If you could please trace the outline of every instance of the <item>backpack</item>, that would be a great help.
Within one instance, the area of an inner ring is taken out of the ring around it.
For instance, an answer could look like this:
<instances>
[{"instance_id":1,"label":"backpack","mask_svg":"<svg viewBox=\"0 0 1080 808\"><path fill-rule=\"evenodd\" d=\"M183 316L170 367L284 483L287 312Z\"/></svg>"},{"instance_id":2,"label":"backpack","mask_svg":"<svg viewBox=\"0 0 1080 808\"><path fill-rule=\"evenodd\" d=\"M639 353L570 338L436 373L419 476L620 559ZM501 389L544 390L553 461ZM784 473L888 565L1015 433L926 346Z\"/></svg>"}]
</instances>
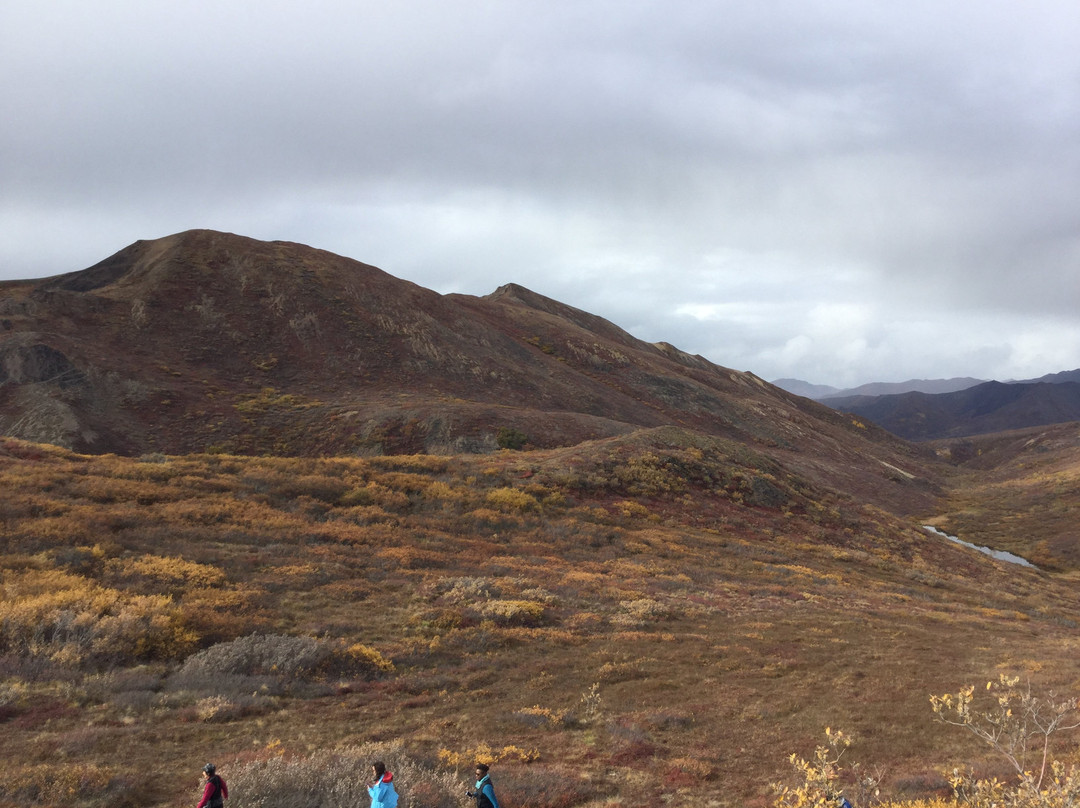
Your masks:
<instances>
[{"instance_id":1,"label":"backpack","mask_svg":"<svg viewBox=\"0 0 1080 808\"><path fill-rule=\"evenodd\" d=\"M207 804L207 808L222 808L224 804L224 800L222 790L222 782L220 777L215 774L208 779L215 787L215 791L211 796Z\"/></svg>"}]
</instances>

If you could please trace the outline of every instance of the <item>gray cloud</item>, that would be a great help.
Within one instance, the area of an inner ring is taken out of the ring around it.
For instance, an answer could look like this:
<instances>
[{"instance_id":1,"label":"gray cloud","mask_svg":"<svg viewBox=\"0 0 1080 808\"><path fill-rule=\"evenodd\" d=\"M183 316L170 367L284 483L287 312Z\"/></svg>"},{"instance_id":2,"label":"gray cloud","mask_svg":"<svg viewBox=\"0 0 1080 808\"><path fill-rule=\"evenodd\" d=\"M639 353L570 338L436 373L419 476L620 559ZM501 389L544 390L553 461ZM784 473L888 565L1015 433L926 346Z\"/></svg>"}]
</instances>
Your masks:
<instances>
[{"instance_id":1,"label":"gray cloud","mask_svg":"<svg viewBox=\"0 0 1080 808\"><path fill-rule=\"evenodd\" d=\"M922 376L1029 377L1080 366L1080 106L1080 6L1061 0L880 4L841 0L765 4L591 0L516 3L350 2L34 2L11 0L0 7L0 97L8 123L0 129L0 278L32 277L83 268L135 240L200 226L299 241L345 254L440 291L484 294L510 280L607 317L643 339L667 341L727 366L839 385Z\"/></svg>"}]
</instances>

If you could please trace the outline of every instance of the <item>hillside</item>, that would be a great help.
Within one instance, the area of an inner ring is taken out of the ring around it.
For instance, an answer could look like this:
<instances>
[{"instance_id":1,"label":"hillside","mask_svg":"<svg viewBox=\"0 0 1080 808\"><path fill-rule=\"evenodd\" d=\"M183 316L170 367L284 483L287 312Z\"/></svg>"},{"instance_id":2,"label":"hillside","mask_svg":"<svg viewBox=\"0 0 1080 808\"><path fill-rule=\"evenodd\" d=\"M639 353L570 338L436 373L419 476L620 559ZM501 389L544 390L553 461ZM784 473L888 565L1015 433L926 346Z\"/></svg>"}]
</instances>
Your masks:
<instances>
[{"instance_id":1,"label":"hillside","mask_svg":"<svg viewBox=\"0 0 1080 808\"><path fill-rule=\"evenodd\" d=\"M1077 540L1076 499L1080 486L1080 424L1067 423L936 442L934 446L942 456L957 464L962 471L950 487L949 495L942 501L940 513L931 520L943 529L968 541L1021 555L1045 570L1074 572L1080 569L1080 544Z\"/></svg>"},{"instance_id":2,"label":"hillside","mask_svg":"<svg viewBox=\"0 0 1080 808\"><path fill-rule=\"evenodd\" d=\"M827 403L838 410L870 420L897 435L910 440L921 441L978 435L1080 420L1080 383L1073 381L1056 382L1014 383L988 382L950 393L932 394L914 392L896 395L843 397L829 398Z\"/></svg>"},{"instance_id":3,"label":"hillside","mask_svg":"<svg viewBox=\"0 0 1080 808\"><path fill-rule=\"evenodd\" d=\"M416 768L398 786L436 808L456 806L473 758L491 758L504 802L531 806L770 805L769 783L790 778L789 753L810 755L827 725L856 735L848 760L886 771L885 795L910 798L945 793L951 766L977 763L984 772L1007 774L971 739L932 722L927 697L1008 672L1021 673L1041 688L1073 689L1080 605L1074 580L1003 564L928 534L908 521L813 485L736 442L669 427L562 448L481 455L298 459L203 455L89 456L9 439L0 442L0 512L6 537L0 605L5 679L0 692L0 753L10 763L0 797L12 805L187 805L196 772L207 759L216 761L244 806L245 789L265 788L267 765L305 766L309 776L324 770L330 753L386 756L399 775L407 757L460 783L449 792L419 782Z\"/></svg>"},{"instance_id":4,"label":"hillside","mask_svg":"<svg viewBox=\"0 0 1080 808\"><path fill-rule=\"evenodd\" d=\"M124 454L214 452L292 456L491 452L502 439L543 449L627 434L637 429L673 425L732 439L772 453L779 461L822 485L888 508L924 508L936 483L931 454L741 372L718 366L666 344L644 343L603 319L508 283L489 296L439 295L367 265L301 245L262 242L210 231L194 231L132 245L91 268L50 279L0 284L0 433L86 452Z\"/></svg>"}]
</instances>

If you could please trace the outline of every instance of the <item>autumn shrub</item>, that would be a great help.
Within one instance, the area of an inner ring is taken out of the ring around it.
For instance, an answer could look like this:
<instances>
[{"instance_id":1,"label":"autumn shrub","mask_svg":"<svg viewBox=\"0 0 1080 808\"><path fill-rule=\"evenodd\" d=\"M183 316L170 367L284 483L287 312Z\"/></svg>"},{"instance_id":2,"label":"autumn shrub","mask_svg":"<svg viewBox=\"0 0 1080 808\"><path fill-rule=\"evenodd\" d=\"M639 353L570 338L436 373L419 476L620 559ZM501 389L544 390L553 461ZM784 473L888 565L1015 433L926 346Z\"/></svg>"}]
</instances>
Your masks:
<instances>
[{"instance_id":1,"label":"autumn shrub","mask_svg":"<svg viewBox=\"0 0 1080 808\"><path fill-rule=\"evenodd\" d=\"M492 599L481 604L476 608L483 619L492 621L496 626L539 626L546 620L545 604L534 601L524 600Z\"/></svg>"},{"instance_id":2,"label":"autumn shrub","mask_svg":"<svg viewBox=\"0 0 1080 808\"><path fill-rule=\"evenodd\" d=\"M366 464L374 469L380 469L386 471L394 471L417 472L429 474L444 474L448 469L452 459L443 455L427 455L423 454L403 455L398 455L387 455L371 457Z\"/></svg>"},{"instance_id":3,"label":"autumn shrub","mask_svg":"<svg viewBox=\"0 0 1080 808\"><path fill-rule=\"evenodd\" d=\"M393 663L376 650L359 642L346 646L339 654L349 660L355 668L350 667L351 670L357 670L372 674L386 674L393 673L395 669Z\"/></svg>"},{"instance_id":4,"label":"autumn shrub","mask_svg":"<svg viewBox=\"0 0 1080 808\"><path fill-rule=\"evenodd\" d=\"M384 511L395 512L402 512L408 509L411 503L407 494L376 482L369 482L362 486L353 487L342 493L337 504L343 507L358 508L377 506Z\"/></svg>"},{"instance_id":5,"label":"autumn shrub","mask_svg":"<svg viewBox=\"0 0 1080 808\"><path fill-rule=\"evenodd\" d=\"M539 751L524 749L515 745L508 745L501 748L494 748L484 742L474 747L463 748L458 750L440 749L438 757L441 764L454 768L471 768L474 763L483 763L489 765L501 762L533 763L540 758Z\"/></svg>"},{"instance_id":6,"label":"autumn shrub","mask_svg":"<svg viewBox=\"0 0 1080 808\"><path fill-rule=\"evenodd\" d=\"M567 709L557 710L535 705L531 707L521 708L513 713L515 719L520 723L533 728L559 728L573 724L574 720Z\"/></svg>"},{"instance_id":7,"label":"autumn shrub","mask_svg":"<svg viewBox=\"0 0 1080 808\"><path fill-rule=\"evenodd\" d=\"M265 590L245 585L226 589L192 589L184 593L179 604L180 614L185 625L198 635L201 644L205 645L234 639L239 636L256 633L270 625L263 602L268 599Z\"/></svg>"},{"instance_id":8,"label":"autumn shrub","mask_svg":"<svg viewBox=\"0 0 1080 808\"><path fill-rule=\"evenodd\" d=\"M620 601L620 612L612 617L612 623L623 626L634 627L647 625L666 618L670 616L670 610L660 602L652 598L644 597Z\"/></svg>"},{"instance_id":9,"label":"autumn shrub","mask_svg":"<svg viewBox=\"0 0 1080 808\"><path fill-rule=\"evenodd\" d=\"M338 478L314 474L297 476L283 475L271 491L271 496L284 499L296 499L302 497L307 497L328 504L336 504L350 489L348 484Z\"/></svg>"},{"instance_id":10,"label":"autumn shrub","mask_svg":"<svg viewBox=\"0 0 1080 808\"><path fill-rule=\"evenodd\" d=\"M44 806L67 805L133 808L155 802L154 796L146 783L128 775L120 774L112 768L88 763L55 763L18 766L9 761L4 777L0 779L0 795L8 806Z\"/></svg>"},{"instance_id":11,"label":"autumn shrub","mask_svg":"<svg viewBox=\"0 0 1080 808\"><path fill-rule=\"evenodd\" d=\"M370 803L367 786L371 763L381 759L393 774L400 808L458 808L464 787L462 782L451 773L423 763L405 753L402 746L396 743L368 743L363 745L316 753L308 757L277 756L232 767L226 774L230 790L229 805L233 808L258 808L287 805L291 808L354 808Z\"/></svg>"},{"instance_id":12,"label":"autumn shrub","mask_svg":"<svg viewBox=\"0 0 1080 808\"><path fill-rule=\"evenodd\" d=\"M664 776L667 785L684 786L690 786L712 778L715 773L714 767L707 762L698 758L683 757L670 760Z\"/></svg>"},{"instance_id":13,"label":"autumn shrub","mask_svg":"<svg viewBox=\"0 0 1080 808\"><path fill-rule=\"evenodd\" d=\"M486 535L496 534L500 536L517 531L525 524L522 514L488 507L480 507L455 515L449 515L445 520L446 529L454 534L467 536L475 534Z\"/></svg>"},{"instance_id":14,"label":"autumn shrub","mask_svg":"<svg viewBox=\"0 0 1080 808\"><path fill-rule=\"evenodd\" d=\"M123 663L144 659L169 659L184 656L194 645L197 637L184 624L179 610L169 597L158 595L131 595L102 586L91 580L57 570L29 570L5 575L0 593L0 650L31 656L44 656L63 665Z\"/></svg>"},{"instance_id":15,"label":"autumn shrub","mask_svg":"<svg viewBox=\"0 0 1080 808\"><path fill-rule=\"evenodd\" d=\"M133 668L118 668L84 677L81 684L81 691L84 697L92 703L109 703L120 710L132 712L143 712L153 707L164 680L164 670L140 666Z\"/></svg>"},{"instance_id":16,"label":"autumn shrub","mask_svg":"<svg viewBox=\"0 0 1080 808\"><path fill-rule=\"evenodd\" d=\"M851 780L850 773L845 771L840 761L853 739L842 732L826 728L825 732L827 744L816 747L813 760L807 760L796 754L790 756L789 761L798 775L798 782L792 786L776 783L773 787L776 798L774 804L776 808L836 808L840 803L839 797L843 792L845 780ZM876 783L863 783L861 789L864 793L871 792L876 788Z\"/></svg>"},{"instance_id":17,"label":"autumn shrub","mask_svg":"<svg viewBox=\"0 0 1080 808\"><path fill-rule=\"evenodd\" d=\"M505 487L500 487L489 492L486 496L486 502L496 508L510 512L527 512L539 509L539 502L534 496L517 488Z\"/></svg>"},{"instance_id":18,"label":"autumn shrub","mask_svg":"<svg viewBox=\"0 0 1080 808\"><path fill-rule=\"evenodd\" d=\"M0 681L0 721L5 721L16 715L26 696L27 689L25 683L18 681Z\"/></svg>"},{"instance_id":19,"label":"autumn shrub","mask_svg":"<svg viewBox=\"0 0 1080 808\"><path fill-rule=\"evenodd\" d=\"M444 553L410 546L393 546L376 551L374 558L378 560L380 566L386 569L436 569L447 566L450 561Z\"/></svg>"},{"instance_id":20,"label":"autumn shrub","mask_svg":"<svg viewBox=\"0 0 1080 808\"><path fill-rule=\"evenodd\" d=\"M435 585L435 592L442 597L444 602L452 604L466 604L473 603L493 597L497 597L501 594L501 590L493 580L488 578L472 576L441 578Z\"/></svg>"},{"instance_id":21,"label":"autumn shrub","mask_svg":"<svg viewBox=\"0 0 1080 808\"><path fill-rule=\"evenodd\" d=\"M138 587L143 591L158 593L163 591L178 594L189 588L209 589L223 585L226 574L218 567L186 560L179 557L167 557L145 554L134 558L110 558L105 563L105 580L113 585L128 588Z\"/></svg>"},{"instance_id":22,"label":"autumn shrub","mask_svg":"<svg viewBox=\"0 0 1080 808\"><path fill-rule=\"evenodd\" d=\"M496 442L500 449L516 450L520 450L525 447L529 440L528 436L516 428L503 426L498 428L496 435Z\"/></svg>"},{"instance_id":23,"label":"autumn shrub","mask_svg":"<svg viewBox=\"0 0 1080 808\"><path fill-rule=\"evenodd\" d=\"M1021 685L1018 677L1001 674L997 680L988 682L980 693L971 684L956 693L930 696L936 720L964 729L985 743L1008 762L1015 772L1016 778L1011 784L994 778L981 778L957 768L950 779L957 801L974 808L1071 808L1080 802L1080 766L1055 759L1052 754L1052 743L1055 735L1080 728L1080 698L1059 698L1052 692L1042 696L1034 694L1028 684Z\"/></svg>"},{"instance_id":24,"label":"autumn shrub","mask_svg":"<svg viewBox=\"0 0 1080 808\"><path fill-rule=\"evenodd\" d=\"M424 490L423 495L424 500L433 505L446 506L455 506L459 505L468 498L468 492L454 488L442 481L434 481Z\"/></svg>"},{"instance_id":25,"label":"autumn shrub","mask_svg":"<svg viewBox=\"0 0 1080 808\"><path fill-rule=\"evenodd\" d=\"M227 696L255 692L277 695L287 692L304 683L322 681L330 677L370 678L393 671L393 665L375 650L360 644L351 645L309 637L266 634L253 634L228 642L219 643L188 658L169 682L172 688Z\"/></svg>"},{"instance_id":26,"label":"autumn shrub","mask_svg":"<svg viewBox=\"0 0 1080 808\"><path fill-rule=\"evenodd\" d=\"M648 740L636 739L618 745L609 758L609 763L614 766L636 768L642 768L648 766L652 758L656 755L658 750L656 745Z\"/></svg>"},{"instance_id":27,"label":"autumn shrub","mask_svg":"<svg viewBox=\"0 0 1080 808\"><path fill-rule=\"evenodd\" d=\"M179 720L191 723L224 723L252 716L261 715L274 710L278 707L278 701L273 698L267 698L265 694L257 692L250 694L232 695L228 697L218 695L204 696L185 706L178 714Z\"/></svg>"}]
</instances>

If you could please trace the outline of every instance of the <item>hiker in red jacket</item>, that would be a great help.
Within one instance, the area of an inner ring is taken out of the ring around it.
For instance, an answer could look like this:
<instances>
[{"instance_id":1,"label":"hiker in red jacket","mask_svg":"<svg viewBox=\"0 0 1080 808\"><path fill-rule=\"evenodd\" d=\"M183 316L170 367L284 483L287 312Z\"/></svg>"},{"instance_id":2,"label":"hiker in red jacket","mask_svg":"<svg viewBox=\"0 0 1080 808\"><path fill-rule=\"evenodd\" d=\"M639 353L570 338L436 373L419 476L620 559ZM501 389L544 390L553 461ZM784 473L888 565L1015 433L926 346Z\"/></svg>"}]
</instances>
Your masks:
<instances>
[{"instance_id":1,"label":"hiker in red jacket","mask_svg":"<svg viewBox=\"0 0 1080 808\"><path fill-rule=\"evenodd\" d=\"M215 764L209 763L204 766L203 771L205 783L202 798L196 808L223 808L224 799L228 797L228 792L226 784L223 778L216 774Z\"/></svg>"}]
</instances>

